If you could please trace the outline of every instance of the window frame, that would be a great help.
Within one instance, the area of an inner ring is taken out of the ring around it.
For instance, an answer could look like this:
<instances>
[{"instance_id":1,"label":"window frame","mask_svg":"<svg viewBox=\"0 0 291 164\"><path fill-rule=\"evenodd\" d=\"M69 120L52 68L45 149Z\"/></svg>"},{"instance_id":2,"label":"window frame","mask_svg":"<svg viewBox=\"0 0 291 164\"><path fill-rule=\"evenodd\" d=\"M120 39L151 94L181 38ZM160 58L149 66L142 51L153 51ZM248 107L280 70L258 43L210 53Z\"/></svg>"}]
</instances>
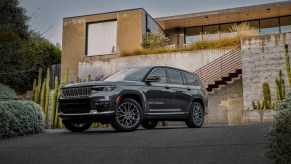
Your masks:
<instances>
[{"instance_id":1,"label":"window frame","mask_svg":"<svg viewBox=\"0 0 291 164\"><path fill-rule=\"evenodd\" d=\"M118 32L118 23L117 19L107 19L109 20L94 21L90 22L86 22L85 37L85 56L89 57L94 56L112 55L116 54L118 53L117 49L118 43L117 45L117 41L118 39L116 35L116 45L115 49L116 49L115 53L101 54L88 55L88 43L89 25L92 24L102 23L116 21L116 29L117 31ZM117 35L119 34L117 33Z\"/></svg>"}]
</instances>

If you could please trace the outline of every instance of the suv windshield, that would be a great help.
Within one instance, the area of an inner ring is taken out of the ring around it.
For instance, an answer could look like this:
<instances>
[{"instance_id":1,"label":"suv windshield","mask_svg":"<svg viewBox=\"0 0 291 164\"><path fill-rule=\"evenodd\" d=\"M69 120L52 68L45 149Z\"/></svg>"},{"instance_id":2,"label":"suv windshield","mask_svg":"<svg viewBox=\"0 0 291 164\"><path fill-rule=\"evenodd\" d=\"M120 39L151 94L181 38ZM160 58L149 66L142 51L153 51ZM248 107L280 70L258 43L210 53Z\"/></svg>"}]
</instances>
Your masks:
<instances>
[{"instance_id":1,"label":"suv windshield","mask_svg":"<svg viewBox=\"0 0 291 164\"><path fill-rule=\"evenodd\" d=\"M106 78L104 81L142 81L145 76L151 68L149 67L140 67L136 68L130 68L123 70L117 72Z\"/></svg>"}]
</instances>

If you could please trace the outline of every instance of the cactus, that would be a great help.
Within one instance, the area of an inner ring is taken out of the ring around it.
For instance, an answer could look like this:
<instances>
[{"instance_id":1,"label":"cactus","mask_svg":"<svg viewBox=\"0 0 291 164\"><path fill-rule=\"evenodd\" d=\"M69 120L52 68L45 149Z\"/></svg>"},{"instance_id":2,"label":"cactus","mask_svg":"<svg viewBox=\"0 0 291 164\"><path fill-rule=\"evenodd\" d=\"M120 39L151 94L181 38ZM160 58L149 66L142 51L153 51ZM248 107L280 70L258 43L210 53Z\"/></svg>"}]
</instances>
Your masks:
<instances>
[{"instance_id":1,"label":"cactus","mask_svg":"<svg viewBox=\"0 0 291 164\"><path fill-rule=\"evenodd\" d=\"M266 104L264 100L263 99L261 106L262 111L264 109L265 109L266 106L264 105Z\"/></svg>"},{"instance_id":2,"label":"cactus","mask_svg":"<svg viewBox=\"0 0 291 164\"><path fill-rule=\"evenodd\" d=\"M33 88L31 98L33 102L34 100L36 89L36 79L34 79L33 84Z\"/></svg>"},{"instance_id":3,"label":"cactus","mask_svg":"<svg viewBox=\"0 0 291 164\"><path fill-rule=\"evenodd\" d=\"M277 99L279 101L285 98L285 86L284 79L282 77L282 72L283 71L279 70L279 77L280 78L276 79L275 84L276 82Z\"/></svg>"},{"instance_id":4,"label":"cactus","mask_svg":"<svg viewBox=\"0 0 291 164\"><path fill-rule=\"evenodd\" d=\"M42 85L41 89L42 87L41 92L40 104L43 109L44 109L45 97L45 90L46 80L45 78L42 84Z\"/></svg>"},{"instance_id":5,"label":"cactus","mask_svg":"<svg viewBox=\"0 0 291 164\"><path fill-rule=\"evenodd\" d=\"M57 116L57 121L59 124L59 128L63 128L64 127L61 119L60 119L58 115ZM61 94L61 90L63 85L62 84L61 82L58 88L58 93L57 98L59 98ZM57 107L56 110L57 111L58 111Z\"/></svg>"},{"instance_id":6,"label":"cactus","mask_svg":"<svg viewBox=\"0 0 291 164\"><path fill-rule=\"evenodd\" d=\"M50 85L49 87L50 81L50 68L47 68L47 72L46 83L46 87L45 91L46 89L45 93L46 91L45 96L45 108L44 112L45 116L45 121L46 123L48 112L49 103L50 91Z\"/></svg>"},{"instance_id":7,"label":"cactus","mask_svg":"<svg viewBox=\"0 0 291 164\"><path fill-rule=\"evenodd\" d=\"M42 77L42 68L39 68L38 80L36 89L35 100L36 103L40 103L40 95L41 91Z\"/></svg>"},{"instance_id":8,"label":"cactus","mask_svg":"<svg viewBox=\"0 0 291 164\"><path fill-rule=\"evenodd\" d=\"M288 46L289 45L285 44L285 58L286 68L287 76L289 84L290 88L291 86L291 77L290 68L289 57L288 50Z\"/></svg>"},{"instance_id":9,"label":"cactus","mask_svg":"<svg viewBox=\"0 0 291 164\"><path fill-rule=\"evenodd\" d=\"M55 128L56 126L56 104L58 92L58 79L56 75L55 80L55 81L54 85L55 83L54 91L52 99L52 103L51 118L51 122L50 120L51 124L51 128Z\"/></svg>"},{"instance_id":10,"label":"cactus","mask_svg":"<svg viewBox=\"0 0 291 164\"><path fill-rule=\"evenodd\" d=\"M89 74L87 80L88 82L92 81L91 76L91 74Z\"/></svg>"},{"instance_id":11,"label":"cactus","mask_svg":"<svg viewBox=\"0 0 291 164\"><path fill-rule=\"evenodd\" d=\"M257 108L257 107L254 101L252 101L253 110L256 110Z\"/></svg>"},{"instance_id":12,"label":"cactus","mask_svg":"<svg viewBox=\"0 0 291 164\"><path fill-rule=\"evenodd\" d=\"M257 101L257 109L261 109L261 105L259 101Z\"/></svg>"},{"instance_id":13,"label":"cactus","mask_svg":"<svg viewBox=\"0 0 291 164\"><path fill-rule=\"evenodd\" d=\"M69 82L69 70L67 66L65 76L65 84L67 85Z\"/></svg>"},{"instance_id":14,"label":"cactus","mask_svg":"<svg viewBox=\"0 0 291 164\"><path fill-rule=\"evenodd\" d=\"M268 101L271 105L271 98L269 85L266 81L264 84L263 82L263 98L264 96L263 104L262 105L267 109L271 106L268 106Z\"/></svg>"},{"instance_id":15,"label":"cactus","mask_svg":"<svg viewBox=\"0 0 291 164\"><path fill-rule=\"evenodd\" d=\"M78 83L80 83L80 79L78 75L76 81Z\"/></svg>"}]
</instances>

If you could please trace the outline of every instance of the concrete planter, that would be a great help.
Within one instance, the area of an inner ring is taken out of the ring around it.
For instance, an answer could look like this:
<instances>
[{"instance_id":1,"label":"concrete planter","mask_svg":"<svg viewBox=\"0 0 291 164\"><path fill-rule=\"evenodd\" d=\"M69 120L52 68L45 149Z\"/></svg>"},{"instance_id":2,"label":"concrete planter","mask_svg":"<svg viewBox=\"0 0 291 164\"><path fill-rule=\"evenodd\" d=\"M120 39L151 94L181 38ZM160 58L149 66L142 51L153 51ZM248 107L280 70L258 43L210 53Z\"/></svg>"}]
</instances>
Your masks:
<instances>
[{"instance_id":1,"label":"concrete planter","mask_svg":"<svg viewBox=\"0 0 291 164\"><path fill-rule=\"evenodd\" d=\"M268 109L266 110L244 110L243 113L242 119L242 123L257 123L268 122L272 122L274 118L274 117L276 114L278 112L273 109Z\"/></svg>"}]
</instances>

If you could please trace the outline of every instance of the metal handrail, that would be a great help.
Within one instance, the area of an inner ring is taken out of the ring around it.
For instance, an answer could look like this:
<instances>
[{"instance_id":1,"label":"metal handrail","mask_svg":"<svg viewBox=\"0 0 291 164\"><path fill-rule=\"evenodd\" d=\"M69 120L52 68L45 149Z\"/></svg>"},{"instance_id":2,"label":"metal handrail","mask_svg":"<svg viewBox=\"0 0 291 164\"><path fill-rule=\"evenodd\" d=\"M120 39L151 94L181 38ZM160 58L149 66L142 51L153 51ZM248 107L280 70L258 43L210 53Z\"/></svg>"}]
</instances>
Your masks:
<instances>
[{"instance_id":1,"label":"metal handrail","mask_svg":"<svg viewBox=\"0 0 291 164\"><path fill-rule=\"evenodd\" d=\"M206 65L202 67L195 71L194 72L199 76L201 80L204 84L206 86L210 84L214 84L216 82L215 81L223 79L221 78L224 77L228 77L228 73L232 73L238 69L241 69L242 67L241 57L242 55L241 51L241 47L237 47L224 55L218 58Z\"/></svg>"}]
</instances>

